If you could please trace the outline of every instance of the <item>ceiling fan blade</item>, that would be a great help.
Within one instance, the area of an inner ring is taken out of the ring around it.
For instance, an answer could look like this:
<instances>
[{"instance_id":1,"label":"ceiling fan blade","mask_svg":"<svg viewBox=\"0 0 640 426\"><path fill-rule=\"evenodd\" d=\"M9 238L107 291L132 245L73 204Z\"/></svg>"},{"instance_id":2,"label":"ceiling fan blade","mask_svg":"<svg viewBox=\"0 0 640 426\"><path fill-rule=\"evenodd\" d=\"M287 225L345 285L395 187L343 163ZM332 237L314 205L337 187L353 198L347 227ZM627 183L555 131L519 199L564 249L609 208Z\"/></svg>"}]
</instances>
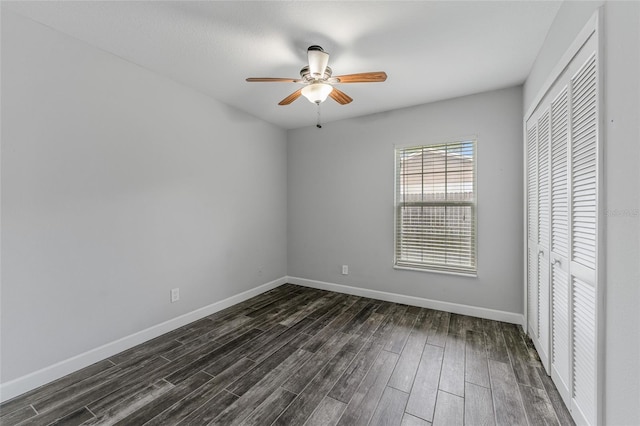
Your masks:
<instances>
[{"instance_id":1,"label":"ceiling fan blade","mask_svg":"<svg viewBox=\"0 0 640 426\"><path fill-rule=\"evenodd\" d=\"M353 99L347 95L345 93L334 87L332 91L329 95L329 96L337 102L342 105L345 105L353 101Z\"/></svg>"},{"instance_id":2,"label":"ceiling fan blade","mask_svg":"<svg viewBox=\"0 0 640 426\"><path fill-rule=\"evenodd\" d=\"M375 72L360 73L338 76L331 78L337 80L337 83L352 83L375 82L382 82L386 80L387 76L385 72L381 71Z\"/></svg>"},{"instance_id":3,"label":"ceiling fan blade","mask_svg":"<svg viewBox=\"0 0 640 426\"><path fill-rule=\"evenodd\" d=\"M288 105L290 104L301 96L301 93L302 89L298 89L298 90L294 92L285 98L281 101L280 101L278 105Z\"/></svg>"},{"instance_id":4,"label":"ceiling fan blade","mask_svg":"<svg viewBox=\"0 0 640 426\"><path fill-rule=\"evenodd\" d=\"M329 54L325 52L320 46L310 46L308 49L308 58L309 68L310 74L314 79L323 78L326 69L328 64L329 58Z\"/></svg>"},{"instance_id":5,"label":"ceiling fan blade","mask_svg":"<svg viewBox=\"0 0 640 426\"><path fill-rule=\"evenodd\" d=\"M247 78L246 81L249 82L299 82L302 81L298 79L286 78Z\"/></svg>"}]
</instances>

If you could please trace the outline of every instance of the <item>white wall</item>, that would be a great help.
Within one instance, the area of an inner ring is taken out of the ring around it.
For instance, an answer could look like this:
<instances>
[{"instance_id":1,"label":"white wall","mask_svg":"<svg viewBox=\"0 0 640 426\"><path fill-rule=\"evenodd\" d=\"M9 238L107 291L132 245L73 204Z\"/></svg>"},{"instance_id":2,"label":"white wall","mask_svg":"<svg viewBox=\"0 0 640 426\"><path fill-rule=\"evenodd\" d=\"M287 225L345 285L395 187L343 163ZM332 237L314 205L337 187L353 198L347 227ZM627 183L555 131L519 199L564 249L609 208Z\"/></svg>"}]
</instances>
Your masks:
<instances>
[{"instance_id":1,"label":"white wall","mask_svg":"<svg viewBox=\"0 0 640 426\"><path fill-rule=\"evenodd\" d=\"M288 274L295 277L521 314L523 310L522 270L523 266L522 175L522 87L517 87L327 124L322 129L304 128L288 131ZM478 216L478 278L393 269L394 230L394 144L417 144L441 142L477 134ZM350 275L341 275L341 264L349 264Z\"/></svg>"},{"instance_id":2,"label":"white wall","mask_svg":"<svg viewBox=\"0 0 640 426\"><path fill-rule=\"evenodd\" d=\"M606 337L605 344L605 425L640 425L640 322L640 212L640 101L640 2L605 2L602 11L604 22L604 88L605 210L606 241L604 245L606 259L605 306ZM528 107L557 62L589 18L604 2L565 2L560 9L539 56L525 85L525 111Z\"/></svg>"},{"instance_id":3,"label":"white wall","mask_svg":"<svg viewBox=\"0 0 640 426\"><path fill-rule=\"evenodd\" d=\"M3 383L286 275L286 132L222 104L174 82L3 9L2 18L2 292L1 319ZM169 290L180 287L180 302L169 304Z\"/></svg>"}]
</instances>

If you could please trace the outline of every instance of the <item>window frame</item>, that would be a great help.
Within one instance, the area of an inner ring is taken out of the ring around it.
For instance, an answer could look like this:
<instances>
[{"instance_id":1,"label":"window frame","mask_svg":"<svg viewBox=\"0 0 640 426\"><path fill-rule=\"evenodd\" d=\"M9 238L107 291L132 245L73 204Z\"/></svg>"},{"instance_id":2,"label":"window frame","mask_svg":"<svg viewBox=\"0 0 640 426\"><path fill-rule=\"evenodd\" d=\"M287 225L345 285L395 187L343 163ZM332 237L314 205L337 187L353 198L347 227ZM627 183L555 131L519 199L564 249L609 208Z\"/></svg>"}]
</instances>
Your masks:
<instances>
[{"instance_id":1,"label":"window frame","mask_svg":"<svg viewBox=\"0 0 640 426\"><path fill-rule=\"evenodd\" d=\"M452 139L442 142L433 142L429 143L394 145L394 227L393 268L396 269L457 275L469 277L477 277L478 265L478 190L477 169L478 145L477 135ZM473 143L473 192L474 196L472 201L435 201L411 202L412 205L449 206L470 206L473 223L473 246L472 246L474 265L468 268L447 266L443 263L432 263L404 262L400 259L399 244L401 225L401 209L405 204L400 198L401 177L400 172L400 157L405 151L437 146L444 146L464 143L467 142Z\"/></svg>"}]
</instances>

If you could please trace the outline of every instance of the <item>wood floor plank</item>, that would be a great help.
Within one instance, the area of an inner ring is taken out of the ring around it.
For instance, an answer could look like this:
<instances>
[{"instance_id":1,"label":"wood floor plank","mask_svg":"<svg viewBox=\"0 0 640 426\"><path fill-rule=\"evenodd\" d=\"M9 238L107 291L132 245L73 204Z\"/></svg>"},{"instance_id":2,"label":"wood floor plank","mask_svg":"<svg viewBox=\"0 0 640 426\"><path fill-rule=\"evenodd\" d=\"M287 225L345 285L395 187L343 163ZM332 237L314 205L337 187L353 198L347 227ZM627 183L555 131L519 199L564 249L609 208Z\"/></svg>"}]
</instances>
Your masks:
<instances>
[{"instance_id":1,"label":"wood floor plank","mask_svg":"<svg viewBox=\"0 0 640 426\"><path fill-rule=\"evenodd\" d=\"M418 329L413 329L401 354L398 362L388 385L408 394L411 390L417 369L419 365L422 354L427 338L427 333Z\"/></svg>"},{"instance_id":2,"label":"wood floor plank","mask_svg":"<svg viewBox=\"0 0 640 426\"><path fill-rule=\"evenodd\" d=\"M211 376L203 372L198 372L162 394L129 415L114 423L114 425L124 426L125 425L140 425L145 423L169 408L174 404L193 392L206 383L213 379Z\"/></svg>"},{"instance_id":3,"label":"wood floor plank","mask_svg":"<svg viewBox=\"0 0 640 426\"><path fill-rule=\"evenodd\" d=\"M317 408L303 425L306 426L332 426L336 424L343 412L346 406L346 404L329 397L325 397L319 404Z\"/></svg>"},{"instance_id":4,"label":"wood floor plank","mask_svg":"<svg viewBox=\"0 0 640 426\"><path fill-rule=\"evenodd\" d=\"M286 344L287 344L306 329L313 321L311 318L304 318L296 323L292 324L290 328L288 328L284 331L268 341L264 341L261 345L253 345L253 350L248 351L245 356L257 363L261 362Z\"/></svg>"},{"instance_id":5,"label":"wood floor plank","mask_svg":"<svg viewBox=\"0 0 640 426\"><path fill-rule=\"evenodd\" d=\"M369 303L365 300L358 301L331 321L324 329L315 334L311 340L305 345L305 349L311 352L315 352L326 343L331 336L337 332L344 326L365 307Z\"/></svg>"},{"instance_id":6,"label":"wood floor plank","mask_svg":"<svg viewBox=\"0 0 640 426\"><path fill-rule=\"evenodd\" d=\"M60 394L58 399L48 399L46 409L39 410L35 407L39 414L23 424L25 425L37 425L48 424L61 418L82 407L86 406L103 397L140 381L162 370L167 364L166 360L158 358L154 360L143 359L136 362L128 369L123 369L115 375L105 379L105 381L91 388L87 389L82 388L77 390L76 394L70 394L66 392ZM158 380L153 377L148 380Z\"/></svg>"},{"instance_id":7,"label":"wood floor plank","mask_svg":"<svg viewBox=\"0 0 640 426\"><path fill-rule=\"evenodd\" d=\"M559 423L559 421L555 413L555 411L547 395L546 391L520 384L519 385L520 392L529 424L536 424L555 425Z\"/></svg>"},{"instance_id":8,"label":"wood floor plank","mask_svg":"<svg viewBox=\"0 0 640 426\"><path fill-rule=\"evenodd\" d=\"M391 387L387 386L374 412L369 424L377 426L386 426L401 425L405 408L409 395L406 393Z\"/></svg>"},{"instance_id":9,"label":"wood floor plank","mask_svg":"<svg viewBox=\"0 0 640 426\"><path fill-rule=\"evenodd\" d=\"M433 426L460 426L464 425L464 398L443 391L439 391L438 394L434 416L433 423L432 421Z\"/></svg>"},{"instance_id":10,"label":"wood floor plank","mask_svg":"<svg viewBox=\"0 0 640 426\"><path fill-rule=\"evenodd\" d=\"M445 347L441 374L440 379L439 389L449 393L464 397L465 363L465 337L460 335L461 330L455 327L447 337ZM459 316L452 316L453 320ZM457 321L454 321L452 324L456 325Z\"/></svg>"},{"instance_id":11,"label":"wood floor plank","mask_svg":"<svg viewBox=\"0 0 640 426\"><path fill-rule=\"evenodd\" d=\"M285 345L270 356L260 363L255 365L252 369L227 387L228 391L236 395L241 396L259 382L267 375L283 363L288 358L299 350L295 346Z\"/></svg>"},{"instance_id":12,"label":"wood floor plank","mask_svg":"<svg viewBox=\"0 0 640 426\"><path fill-rule=\"evenodd\" d=\"M401 426L429 426L432 424L423 419L414 416L405 412L403 417L402 420Z\"/></svg>"},{"instance_id":13,"label":"wood floor plank","mask_svg":"<svg viewBox=\"0 0 640 426\"><path fill-rule=\"evenodd\" d=\"M209 317L205 317L168 333L164 334L163 337L175 340L183 344L208 332L213 328L213 322Z\"/></svg>"},{"instance_id":14,"label":"wood floor plank","mask_svg":"<svg viewBox=\"0 0 640 426\"><path fill-rule=\"evenodd\" d=\"M518 386L511 364L504 363L493 360L489 360L489 367L491 383L492 395L495 411L496 425L513 426L520 425L525 426L528 424Z\"/></svg>"},{"instance_id":15,"label":"wood floor plank","mask_svg":"<svg viewBox=\"0 0 640 426\"><path fill-rule=\"evenodd\" d=\"M229 399L229 404L225 407L213 400L218 398L221 395L224 388L242 376L253 367L254 362L246 358L242 358L234 364L206 383L169 408L146 423L145 426L161 426L169 424L175 424L184 419L189 417L191 413L196 411L204 405L217 404L217 415L237 398ZM208 416L212 415L211 410L205 410Z\"/></svg>"},{"instance_id":16,"label":"wood floor plank","mask_svg":"<svg viewBox=\"0 0 640 426\"><path fill-rule=\"evenodd\" d=\"M337 333L330 339L324 347L319 350L297 371L293 373L283 385L284 388L298 395L314 378L323 368L346 344L350 339L350 335L342 333ZM351 353L350 360L356 354Z\"/></svg>"},{"instance_id":17,"label":"wood floor plank","mask_svg":"<svg viewBox=\"0 0 640 426\"><path fill-rule=\"evenodd\" d=\"M84 407L82 407L53 422L48 425L51 426L76 426L84 424L84 422L95 417L89 410Z\"/></svg>"},{"instance_id":18,"label":"wood floor plank","mask_svg":"<svg viewBox=\"0 0 640 426\"><path fill-rule=\"evenodd\" d=\"M364 305L364 307L345 324L340 331L346 333L352 333L353 331L358 329L361 325L365 323L368 318L374 313L378 305L374 301L370 301Z\"/></svg>"},{"instance_id":19,"label":"wood floor plank","mask_svg":"<svg viewBox=\"0 0 640 426\"><path fill-rule=\"evenodd\" d=\"M349 298L347 295L339 293L330 293L326 297L329 301L324 305L320 308L315 310L307 315L307 317L317 320L323 317L329 312L346 303Z\"/></svg>"},{"instance_id":20,"label":"wood floor plank","mask_svg":"<svg viewBox=\"0 0 640 426\"><path fill-rule=\"evenodd\" d=\"M383 322L385 315L381 313L374 311L360 327L349 332L365 339L373 335Z\"/></svg>"},{"instance_id":21,"label":"wood floor plank","mask_svg":"<svg viewBox=\"0 0 640 426\"><path fill-rule=\"evenodd\" d=\"M319 295L307 305L307 306L286 318L279 323L288 327L289 327L304 318L316 319L325 313L327 307L333 306L334 297L331 295Z\"/></svg>"},{"instance_id":22,"label":"wood floor plank","mask_svg":"<svg viewBox=\"0 0 640 426\"><path fill-rule=\"evenodd\" d=\"M539 367L532 365L528 348L519 333L515 325L511 324L503 324L503 333L517 382L523 384L541 389L543 388L538 372Z\"/></svg>"},{"instance_id":23,"label":"wood floor plank","mask_svg":"<svg viewBox=\"0 0 640 426\"><path fill-rule=\"evenodd\" d=\"M384 391L398 359L398 355L382 350L380 354L351 399L337 425L347 425L352 426L363 425L367 425L375 410L378 401Z\"/></svg>"},{"instance_id":24,"label":"wood floor plank","mask_svg":"<svg viewBox=\"0 0 640 426\"><path fill-rule=\"evenodd\" d=\"M532 366L540 368L543 368L542 363L536 350L533 342L530 336L528 336L520 325L511 324L510 326L516 329L521 338L524 342L529 354L529 359ZM508 324L504 326L509 326Z\"/></svg>"},{"instance_id":25,"label":"wood floor plank","mask_svg":"<svg viewBox=\"0 0 640 426\"><path fill-rule=\"evenodd\" d=\"M0 411L0 425L4 426L15 425L26 420L31 418L37 415L37 412L29 405L25 405L11 412Z\"/></svg>"},{"instance_id":26,"label":"wood floor plank","mask_svg":"<svg viewBox=\"0 0 640 426\"><path fill-rule=\"evenodd\" d=\"M235 315L241 311L245 312L253 311L273 302L277 300L285 300L300 292L301 288L293 285L286 284L284 285L273 289L220 311L210 315L207 317L213 320L224 317L229 314Z\"/></svg>"},{"instance_id":27,"label":"wood floor plank","mask_svg":"<svg viewBox=\"0 0 640 426\"><path fill-rule=\"evenodd\" d=\"M204 371L215 376L235 363L239 357L243 357L246 352L263 345L267 345L270 340L268 334L273 327L256 338L249 341L238 347L230 352L224 357L209 365ZM254 355L256 359L252 360L257 364L262 362L285 344L293 348L301 348L311 337L303 333L293 334L292 340L282 339L280 341L281 346L276 345L269 348L269 351L264 352L259 355ZM279 335L274 338L280 339Z\"/></svg>"},{"instance_id":28,"label":"wood floor plank","mask_svg":"<svg viewBox=\"0 0 640 426\"><path fill-rule=\"evenodd\" d=\"M424 346L426 343L433 320L433 310L421 308L414 311L417 312L413 328L406 343L395 371L390 382L393 387L408 393L413 382L413 378L418 367Z\"/></svg>"},{"instance_id":29,"label":"wood floor plank","mask_svg":"<svg viewBox=\"0 0 640 426\"><path fill-rule=\"evenodd\" d=\"M43 398L47 396L56 394L61 390L90 378L107 370L111 370L116 365L107 359L88 366L78 371L63 377L53 382L46 384L0 404L0 412L3 416L13 412L31 404L35 401Z\"/></svg>"},{"instance_id":30,"label":"wood floor plank","mask_svg":"<svg viewBox=\"0 0 640 426\"><path fill-rule=\"evenodd\" d=\"M101 389L105 383L116 383L121 377L131 381L136 373L145 373L166 364L166 361L158 358L154 359L142 358L144 359L136 359L134 363L125 367L116 367L106 370L91 377L83 381L67 387L45 397L33 402L32 404L38 413L44 413L52 410L58 407L67 405L67 401L75 400L78 394L85 394L92 395L91 391ZM88 403L93 401L92 398ZM118 388L124 387L120 385Z\"/></svg>"},{"instance_id":31,"label":"wood floor plank","mask_svg":"<svg viewBox=\"0 0 640 426\"><path fill-rule=\"evenodd\" d=\"M432 421L435 408L444 352L443 348L427 344L424 349L411 391L407 405L406 412L410 414L428 421Z\"/></svg>"},{"instance_id":32,"label":"wood floor plank","mask_svg":"<svg viewBox=\"0 0 640 426\"><path fill-rule=\"evenodd\" d=\"M447 334L448 336L450 314L446 312L440 311L433 311L431 326L427 343L432 345L444 347L446 342Z\"/></svg>"},{"instance_id":33,"label":"wood floor plank","mask_svg":"<svg viewBox=\"0 0 640 426\"><path fill-rule=\"evenodd\" d=\"M464 421L465 425L491 426L495 424L495 418L491 393L489 388L470 383L466 384L464 403Z\"/></svg>"},{"instance_id":34,"label":"wood floor plank","mask_svg":"<svg viewBox=\"0 0 640 426\"><path fill-rule=\"evenodd\" d=\"M217 348L211 352L205 353L183 367L166 377L166 380L175 385L176 385L199 371L207 369L207 368L218 360L223 358L238 347L262 334L264 332L256 328L251 330L226 344Z\"/></svg>"},{"instance_id":35,"label":"wood floor plank","mask_svg":"<svg viewBox=\"0 0 640 426\"><path fill-rule=\"evenodd\" d=\"M202 342L213 341L220 345L227 343L247 331L253 328L259 328L259 321L253 318L243 315L236 315L238 316L233 316L228 319L222 324L212 329L208 332L197 339Z\"/></svg>"},{"instance_id":36,"label":"wood floor plank","mask_svg":"<svg viewBox=\"0 0 640 426\"><path fill-rule=\"evenodd\" d=\"M204 371L214 376L219 374L237 362L238 358L244 358L255 349L267 344L288 329L280 324L277 324L256 337L246 342L230 352L224 357L219 359L214 363L205 368ZM260 361L264 360L261 356ZM265 355L269 355L272 353L268 353ZM285 343L292 343L289 341Z\"/></svg>"},{"instance_id":37,"label":"wood floor plank","mask_svg":"<svg viewBox=\"0 0 640 426\"><path fill-rule=\"evenodd\" d=\"M150 403L161 395L174 387L173 385L163 380L141 386L140 384L130 387L126 387L101 399L87 407L96 417L84 423L83 426L113 424L130 415L144 406Z\"/></svg>"},{"instance_id":38,"label":"wood floor plank","mask_svg":"<svg viewBox=\"0 0 640 426\"><path fill-rule=\"evenodd\" d=\"M240 423L244 426L255 426L270 425L285 409L293 400L297 395L280 387L272 393L245 419Z\"/></svg>"},{"instance_id":39,"label":"wood floor plank","mask_svg":"<svg viewBox=\"0 0 640 426\"><path fill-rule=\"evenodd\" d=\"M131 362L132 360L141 359L145 357L156 357L160 353L172 350L183 345L183 344L173 339L167 340L165 336L161 336L152 340L136 346L109 358L114 363L117 365L126 362Z\"/></svg>"},{"instance_id":40,"label":"wood floor plank","mask_svg":"<svg viewBox=\"0 0 640 426\"><path fill-rule=\"evenodd\" d=\"M375 332L372 337L380 340L383 344L383 349L394 340L394 332L402 321L408 307L405 305L396 305L390 312L381 325Z\"/></svg>"},{"instance_id":41,"label":"wood floor plank","mask_svg":"<svg viewBox=\"0 0 640 426\"><path fill-rule=\"evenodd\" d=\"M192 412L180 422L180 425L186 425L199 426L208 424L221 414L226 409L239 399L239 397L230 393L225 390L223 390L207 403L201 406Z\"/></svg>"},{"instance_id":42,"label":"wood floor plank","mask_svg":"<svg viewBox=\"0 0 640 426\"><path fill-rule=\"evenodd\" d=\"M339 316L352 307L359 299L357 296L347 296L338 301L334 306L323 315L318 318L305 332L313 336L322 330L323 330Z\"/></svg>"},{"instance_id":43,"label":"wood floor plank","mask_svg":"<svg viewBox=\"0 0 640 426\"><path fill-rule=\"evenodd\" d=\"M266 329L288 318L293 315L297 315L307 307L313 300L316 294L313 290L305 293L300 293L299 295L292 298L276 304L270 309L254 317L259 322L256 326L263 329Z\"/></svg>"},{"instance_id":44,"label":"wood floor plank","mask_svg":"<svg viewBox=\"0 0 640 426\"><path fill-rule=\"evenodd\" d=\"M414 314L410 314L405 312L398 320L392 332L391 332L389 340L384 348L386 350L393 353L400 354L412 329L417 316Z\"/></svg>"},{"instance_id":45,"label":"wood floor plank","mask_svg":"<svg viewBox=\"0 0 640 426\"><path fill-rule=\"evenodd\" d=\"M272 301L261 306L246 314L251 317L258 317L276 312L279 312L292 306L298 306L310 297L308 292L291 295L290 298L286 296L280 299Z\"/></svg>"},{"instance_id":46,"label":"wood floor plank","mask_svg":"<svg viewBox=\"0 0 640 426\"><path fill-rule=\"evenodd\" d=\"M569 411L564 403L560 394L549 376L540 368L538 372L546 392L558 418L560 425L565 426L575 426L575 422L573 420Z\"/></svg>"},{"instance_id":47,"label":"wood floor plank","mask_svg":"<svg viewBox=\"0 0 640 426\"><path fill-rule=\"evenodd\" d=\"M505 340L503 335L501 327L499 322L491 320L483 319L482 321L488 360L491 359L509 364L510 361Z\"/></svg>"},{"instance_id":48,"label":"wood floor plank","mask_svg":"<svg viewBox=\"0 0 640 426\"><path fill-rule=\"evenodd\" d=\"M210 424L215 425L234 425L239 424L273 392L278 387L287 379L290 372L295 371L303 365L313 354L303 349L297 349L297 351L290 356L277 367L273 369L239 398L217 416Z\"/></svg>"},{"instance_id":49,"label":"wood floor plank","mask_svg":"<svg viewBox=\"0 0 640 426\"><path fill-rule=\"evenodd\" d=\"M300 392L298 396L291 404L281 415L274 424L284 426L294 424L301 424L305 422L342 374L345 371L356 354L343 348L331 359L313 379L308 382L306 387ZM282 387L287 387L288 380ZM320 421L317 418L315 422ZM304 365L301 370L305 369Z\"/></svg>"},{"instance_id":50,"label":"wood floor plank","mask_svg":"<svg viewBox=\"0 0 640 426\"><path fill-rule=\"evenodd\" d=\"M344 403L349 403L353 395L363 379L366 375L371 367L374 363L383 347L382 343L376 339L371 338L351 362L347 369L336 383L328 394L328 396Z\"/></svg>"},{"instance_id":51,"label":"wood floor plank","mask_svg":"<svg viewBox=\"0 0 640 426\"><path fill-rule=\"evenodd\" d=\"M199 351L205 350L206 351L211 351L221 346L221 345L213 339L211 339L204 334L198 338L193 339L174 348L162 352L161 355L168 360L173 361L178 359L186 355L193 354Z\"/></svg>"},{"instance_id":52,"label":"wood floor plank","mask_svg":"<svg viewBox=\"0 0 640 426\"><path fill-rule=\"evenodd\" d=\"M480 333L483 333L484 328L483 324L483 320L482 318L466 315L465 315L463 319L464 323L463 327L465 331L472 331Z\"/></svg>"},{"instance_id":53,"label":"wood floor plank","mask_svg":"<svg viewBox=\"0 0 640 426\"><path fill-rule=\"evenodd\" d=\"M379 306L376 310L375 312L383 315L387 315L388 314L393 310L397 308L397 306L395 303L384 301L380 301L380 305Z\"/></svg>"},{"instance_id":54,"label":"wood floor plank","mask_svg":"<svg viewBox=\"0 0 640 426\"><path fill-rule=\"evenodd\" d=\"M240 326L223 335L217 334L218 325L212 330L212 334L207 333L203 334L200 338L194 339L173 350L162 353L163 357L172 360L180 360L180 363L186 365L218 349L223 345L222 340L226 344L235 339L241 338L245 333L252 333L252 337L255 338L263 331L257 328L250 328L258 321L243 322ZM232 322L234 317L228 319Z\"/></svg>"},{"instance_id":55,"label":"wood floor plank","mask_svg":"<svg viewBox=\"0 0 640 426\"><path fill-rule=\"evenodd\" d=\"M304 293L300 293L305 296L294 304L291 304L284 317L279 320L279 323L286 326L290 326L297 322L301 319L306 317L309 313L316 309L320 308L319 303L323 297L323 292L319 290L314 290Z\"/></svg>"},{"instance_id":56,"label":"wood floor plank","mask_svg":"<svg viewBox=\"0 0 640 426\"><path fill-rule=\"evenodd\" d=\"M487 353L485 349L484 338L482 331L479 332L467 329L465 341L465 381L471 383L489 388L490 386Z\"/></svg>"},{"instance_id":57,"label":"wood floor plank","mask_svg":"<svg viewBox=\"0 0 640 426\"><path fill-rule=\"evenodd\" d=\"M353 333L351 339L344 348L357 354L360 350L369 339L378 329L382 324L385 317L381 314L374 312L362 326Z\"/></svg>"}]
</instances>

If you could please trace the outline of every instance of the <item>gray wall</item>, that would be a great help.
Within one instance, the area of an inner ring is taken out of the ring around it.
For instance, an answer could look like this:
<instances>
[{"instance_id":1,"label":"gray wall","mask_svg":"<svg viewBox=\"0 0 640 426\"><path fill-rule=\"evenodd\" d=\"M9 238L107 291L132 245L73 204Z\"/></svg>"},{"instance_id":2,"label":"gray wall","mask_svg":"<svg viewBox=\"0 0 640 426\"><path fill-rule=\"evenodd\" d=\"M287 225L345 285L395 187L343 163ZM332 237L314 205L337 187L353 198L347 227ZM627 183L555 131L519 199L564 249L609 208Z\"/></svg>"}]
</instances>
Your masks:
<instances>
[{"instance_id":1,"label":"gray wall","mask_svg":"<svg viewBox=\"0 0 640 426\"><path fill-rule=\"evenodd\" d=\"M605 161L604 165L605 191L603 195L606 214L604 220L606 240L600 247L605 249L606 263L605 299L606 347L605 365L605 425L640 425L640 308L640 214L640 119L640 2L603 2L564 2L559 12L525 86L525 110L530 104L557 62L595 10L604 4L602 11L604 22L604 139Z\"/></svg>"},{"instance_id":2,"label":"gray wall","mask_svg":"<svg viewBox=\"0 0 640 426\"><path fill-rule=\"evenodd\" d=\"M326 124L322 129L304 128L288 131L288 272L290 276L517 313L523 313L522 269L523 265L523 186L522 91L520 86L391 112ZM477 134L478 216L478 278L393 269L394 213L394 144L435 143ZM350 275L341 275L341 264L349 264Z\"/></svg>"},{"instance_id":3,"label":"gray wall","mask_svg":"<svg viewBox=\"0 0 640 426\"><path fill-rule=\"evenodd\" d=\"M2 381L5 382L286 275L286 137L285 132L130 63L5 10L2 14L2 329ZM181 301L169 304L169 289L180 286Z\"/></svg>"}]
</instances>

